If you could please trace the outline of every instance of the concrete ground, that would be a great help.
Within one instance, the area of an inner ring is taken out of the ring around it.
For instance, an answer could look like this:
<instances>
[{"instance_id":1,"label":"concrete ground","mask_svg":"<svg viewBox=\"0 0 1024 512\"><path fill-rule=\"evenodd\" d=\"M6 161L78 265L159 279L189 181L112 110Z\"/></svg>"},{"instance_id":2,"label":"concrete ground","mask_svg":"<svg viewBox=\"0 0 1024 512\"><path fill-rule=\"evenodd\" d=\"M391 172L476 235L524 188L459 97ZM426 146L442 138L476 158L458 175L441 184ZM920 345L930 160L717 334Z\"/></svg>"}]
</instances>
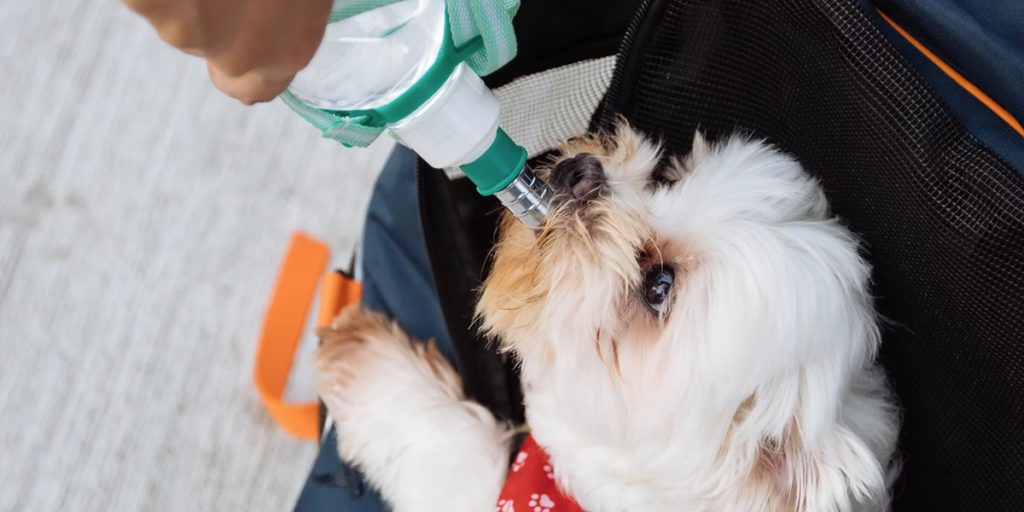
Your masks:
<instances>
[{"instance_id":1,"label":"concrete ground","mask_svg":"<svg viewBox=\"0 0 1024 512\"><path fill-rule=\"evenodd\" d=\"M218 94L206 80L204 63L164 46L145 22L113 0L0 1L0 511L290 510L315 454L315 444L289 438L270 423L251 386L251 367L262 315L290 234L299 228L331 244L337 262L346 261L360 233L370 186L390 147L386 142L366 150L347 150L319 135L279 102L247 108ZM292 396L312 398L308 364L302 364Z\"/></svg>"}]
</instances>

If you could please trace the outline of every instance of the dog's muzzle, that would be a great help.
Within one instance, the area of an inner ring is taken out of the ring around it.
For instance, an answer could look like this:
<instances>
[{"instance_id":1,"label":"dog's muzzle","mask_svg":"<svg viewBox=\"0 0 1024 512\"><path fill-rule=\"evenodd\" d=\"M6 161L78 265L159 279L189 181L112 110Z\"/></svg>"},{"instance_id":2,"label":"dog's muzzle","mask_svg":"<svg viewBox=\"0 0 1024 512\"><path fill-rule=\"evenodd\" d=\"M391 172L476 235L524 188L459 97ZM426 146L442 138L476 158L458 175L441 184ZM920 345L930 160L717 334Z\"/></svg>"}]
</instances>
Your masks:
<instances>
[{"instance_id":1,"label":"dog's muzzle","mask_svg":"<svg viewBox=\"0 0 1024 512\"><path fill-rule=\"evenodd\" d=\"M588 153L580 153L555 165L551 172L550 184L558 201L577 201L584 202L597 198L606 183L606 176L602 164L596 156Z\"/></svg>"}]
</instances>

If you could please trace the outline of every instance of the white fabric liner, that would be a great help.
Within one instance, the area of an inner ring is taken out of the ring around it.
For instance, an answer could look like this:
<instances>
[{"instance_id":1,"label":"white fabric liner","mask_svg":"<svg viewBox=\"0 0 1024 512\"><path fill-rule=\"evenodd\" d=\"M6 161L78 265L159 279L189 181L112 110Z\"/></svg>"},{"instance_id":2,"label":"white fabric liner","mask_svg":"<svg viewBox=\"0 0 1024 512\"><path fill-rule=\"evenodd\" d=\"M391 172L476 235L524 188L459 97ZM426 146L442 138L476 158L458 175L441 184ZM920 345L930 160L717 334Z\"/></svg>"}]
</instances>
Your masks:
<instances>
[{"instance_id":1,"label":"white fabric liner","mask_svg":"<svg viewBox=\"0 0 1024 512\"><path fill-rule=\"evenodd\" d=\"M502 105L500 125L514 141L525 147L531 157L557 147L559 141L586 132L591 117L609 87L614 67L615 55L582 61L522 77L494 90ZM457 169L445 169L448 176L453 179L465 176Z\"/></svg>"}]
</instances>

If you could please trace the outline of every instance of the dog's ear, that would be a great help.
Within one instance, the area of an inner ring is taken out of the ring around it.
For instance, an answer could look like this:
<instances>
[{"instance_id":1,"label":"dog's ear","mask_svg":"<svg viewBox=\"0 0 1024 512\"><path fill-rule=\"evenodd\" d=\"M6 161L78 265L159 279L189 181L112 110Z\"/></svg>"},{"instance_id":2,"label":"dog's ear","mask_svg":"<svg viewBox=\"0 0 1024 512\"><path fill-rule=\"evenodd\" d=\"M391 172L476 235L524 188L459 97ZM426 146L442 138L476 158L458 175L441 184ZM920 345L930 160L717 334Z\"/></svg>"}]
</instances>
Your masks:
<instances>
[{"instance_id":1,"label":"dog's ear","mask_svg":"<svg viewBox=\"0 0 1024 512\"><path fill-rule=\"evenodd\" d=\"M888 459L897 426L884 411L890 407L881 395L868 398L858 398L846 404L847 421L857 420L855 424L838 421L835 410L815 406L823 397L821 391L825 386L820 379L807 379L793 375L764 386L741 403L733 417L733 443L752 458L745 459L751 462L749 483L761 491L751 494L769 497L771 503L778 504L773 509L803 511L828 510L851 510L855 503L872 504L867 510L883 510L888 497L886 476L891 470L879 459ZM833 396L831 391L823 394Z\"/></svg>"},{"instance_id":2,"label":"dog's ear","mask_svg":"<svg viewBox=\"0 0 1024 512\"><path fill-rule=\"evenodd\" d=\"M873 511L887 509L888 498L885 479L886 468L882 468L869 447L852 432L843 427L838 427L828 437L812 446L805 443L796 429L788 430L782 439L765 438L758 444L756 460L751 473L752 483L762 489L770 502L778 505L780 509L802 511L825 510L851 510L855 503L871 503Z\"/></svg>"}]
</instances>

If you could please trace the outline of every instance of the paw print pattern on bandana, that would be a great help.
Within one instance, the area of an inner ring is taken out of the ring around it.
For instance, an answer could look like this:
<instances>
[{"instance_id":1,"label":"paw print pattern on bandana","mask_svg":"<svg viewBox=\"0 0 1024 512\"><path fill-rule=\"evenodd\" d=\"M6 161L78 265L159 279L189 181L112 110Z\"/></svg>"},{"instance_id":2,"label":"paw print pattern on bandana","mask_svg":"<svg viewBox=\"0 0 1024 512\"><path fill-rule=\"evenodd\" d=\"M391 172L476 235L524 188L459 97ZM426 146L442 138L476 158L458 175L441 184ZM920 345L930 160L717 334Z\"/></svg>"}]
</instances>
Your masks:
<instances>
[{"instance_id":1,"label":"paw print pattern on bandana","mask_svg":"<svg viewBox=\"0 0 1024 512\"><path fill-rule=\"evenodd\" d=\"M511 469L512 472L518 472L525 464L529 454L521 451L517 455L514 463L512 464Z\"/></svg>"},{"instance_id":2,"label":"paw print pattern on bandana","mask_svg":"<svg viewBox=\"0 0 1024 512\"><path fill-rule=\"evenodd\" d=\"M532 494L528 506L533 508L533 512L551 512L551 509L554 508L555 504L547 494Z\"/></svg>"},{"instance_id":3,"label":"paw print pattern on bandana","mask_svg":"<svg viewBox=\"0 0 1024 512\"><path fill-rule=\"evenodd\" d=\"M527 436L512 463L506 476L506 481L498 500L495 512L584 512L571 497L565 495L556 482L554 472L554 465L543 450L531 436Z\"/></svg>"}]
</instances>

